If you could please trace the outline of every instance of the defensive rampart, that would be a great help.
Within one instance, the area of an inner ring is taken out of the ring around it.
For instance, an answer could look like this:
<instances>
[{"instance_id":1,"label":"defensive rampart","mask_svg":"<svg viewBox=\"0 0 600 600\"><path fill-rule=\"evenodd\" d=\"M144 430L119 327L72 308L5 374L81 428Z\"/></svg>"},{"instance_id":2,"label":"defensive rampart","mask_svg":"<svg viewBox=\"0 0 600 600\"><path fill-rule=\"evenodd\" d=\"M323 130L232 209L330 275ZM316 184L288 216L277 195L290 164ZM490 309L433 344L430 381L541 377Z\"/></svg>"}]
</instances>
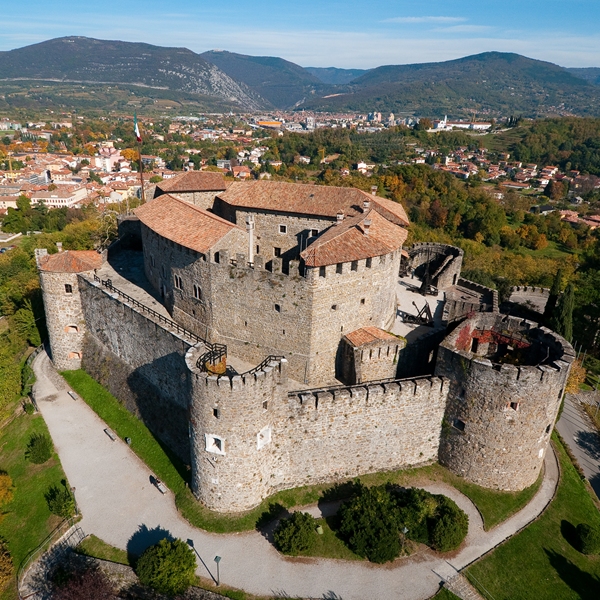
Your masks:
<instances>
[{"instance_id":1,"label":"defensive rampart","mask_svg":"<svg viewBox=\"0 0 600 600\"><path fill-rule=\"evenodd\" d=\"M158 324L133 306L122 301L118 295L110 293L92 279L79 276L78 281L87 332L84 340L82 367L126 405L129 410L140 417L185 463L189 463L188 405L190 396L190 374L185 364L185 354L191 345L190 341Z\"/></svg>"},{"instance_id":2,"label":"defensive rampart","mask_svg":"<svg viewBox=\"0 0 600 600\"><path fill-rule=\"evenodd\" d=\"M572 347L563 338L532 322L493 313L479 313L460 324L440 345L435 372L437 376L450 377L451 383L439 456L440 462L456 473L481 486L505 490L520 490L534 483L539 473L561 401L574 354Z\"/></svg>"}]
</instances>

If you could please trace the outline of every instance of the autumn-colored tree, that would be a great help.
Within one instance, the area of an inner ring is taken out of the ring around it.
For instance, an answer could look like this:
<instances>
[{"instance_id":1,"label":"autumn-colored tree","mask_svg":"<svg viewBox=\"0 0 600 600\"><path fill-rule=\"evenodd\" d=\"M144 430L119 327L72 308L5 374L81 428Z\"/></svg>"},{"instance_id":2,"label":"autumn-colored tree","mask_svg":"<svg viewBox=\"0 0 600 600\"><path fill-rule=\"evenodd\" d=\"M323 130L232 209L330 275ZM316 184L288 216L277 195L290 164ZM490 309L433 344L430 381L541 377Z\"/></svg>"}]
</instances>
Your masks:
<instances>
[{"instance_id":1,"label":"autumn-colored tree","mask_svg":"<svg viewBox=\"0 0 600 600\"><path fill-rule=\"evenodd\" d=\"M131 162L132 161L138 160L138 151L135 149L126 148L126 149L121 150L121 154L126 160Z\"/></svg>"},{"instance_id":2,"label":"autumn-colored tree","mask_svg":"<svg viewBox=\"0 0 600 600\"><path fill-rule=\"evenodd\" d=\"M579 391L581 386L585 381L587 372L583 365L581 360L575 360L572 364L570 373L567 382L564 392L573 394Z\"/></svg>"},{"instance_id":3,"label":"autumn-colored tree","mask_svg":"<svg viewBox=\"0 0 600 600\"><path fill-rule=\"evenodd\" d=\"M0 470L0 506L8 503L12 501L13 497L14 487L12 479L6 472Z\"/></svg>"},{"instance_id":4,"label":"autumn-colored tree","mask_svg":"<svg viewBox=\"0 0 600 600\"><path fill-rule=\"evenodd\" d=\"M5 541L0 538L0 591L4 589L12 579L14 568L13 561Z\"/></svg>"}]
</instances>

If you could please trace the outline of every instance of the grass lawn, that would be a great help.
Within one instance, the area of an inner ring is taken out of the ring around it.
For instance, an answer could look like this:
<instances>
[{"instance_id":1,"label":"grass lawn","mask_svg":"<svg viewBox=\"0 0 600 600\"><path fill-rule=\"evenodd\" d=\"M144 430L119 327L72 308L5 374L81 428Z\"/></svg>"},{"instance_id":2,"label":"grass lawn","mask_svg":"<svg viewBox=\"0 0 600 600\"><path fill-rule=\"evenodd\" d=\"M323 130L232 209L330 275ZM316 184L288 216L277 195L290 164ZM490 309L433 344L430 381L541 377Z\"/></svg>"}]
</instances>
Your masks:
<instances>
[{"instance_id":1,"label":"grass lawn","mask_svg":"<svg viewBox=\"0 0 600 600\"><path fill-rule=\"evenodd\" d=\"M574 546L574 527L583 522L600 526L600 514L562 446L553 436L560 463L561 477L556 497L543 515L538 520L483 559L468 568L466 575L478 588L488 590L495 600L597 600L600 596L600 556L588 557L578 552Z\"/></svg>"},{"instance_id":2,"label":"grass lawn","mask_svg":"<svg viewBox=\"0 0 600 600\"><path fill-rule=\"evenodd\" d=\"M35 549L62 520L49 512L44 494L51 484L59 484L65 476L56 454L48 461L41 465L35 465L25 459L25 449L32 433L48 433L44 420L40 414L31 415L21 414L0 430L0 470L6 471L12 479L15 488L13 501L1 508L5 514L0 524L0 536L7 540L16 570L29 552ZM17 593L14 585L0 596L2 600L13 599Z\"/></svg>"},{"instance_id":3,"label":"grass lawn","mask_svg":"<svg viewBox=\"0 0 600 600\"><path fill-rule=\"evenodd\" d=\"M116 563L127 565L129 564L127 552L110 545L100 539L94 535L90 535L81 542L77 548L77 551L81 554Z\"/></svg>"},{"instance_id":4,"label":"grass lawn","mask_svg":"<svg viewBox=\"0 0 600 600\"><path fill-rule=\"evenodd\" d=\"M330 484L307 486L279 492L269 497L253 510L240 514L224 514L211 511L198 502L186 486L187 473L179 461L169 454L142 422L117 401L110 393L83 371L64 371L63 376L71 386L91 407L121 438L128 437L132 438L132 448L156 475L174 492L178 509L191 524L202 529L219 533L241 531L254 529L261 516L275 505L288 508L316 503L322 496L322 492L331 488ZM425 467L362 476L361 481L368 485L377 485L388 482L404 485L421 485L433 481L442 481L455 487L474 502L483 516L485 527L489 529L501 522L527 504L539 487L541 479L533 486L519 493L496 492L468 483L436 463Z\"/></svg>"}]
</instances>

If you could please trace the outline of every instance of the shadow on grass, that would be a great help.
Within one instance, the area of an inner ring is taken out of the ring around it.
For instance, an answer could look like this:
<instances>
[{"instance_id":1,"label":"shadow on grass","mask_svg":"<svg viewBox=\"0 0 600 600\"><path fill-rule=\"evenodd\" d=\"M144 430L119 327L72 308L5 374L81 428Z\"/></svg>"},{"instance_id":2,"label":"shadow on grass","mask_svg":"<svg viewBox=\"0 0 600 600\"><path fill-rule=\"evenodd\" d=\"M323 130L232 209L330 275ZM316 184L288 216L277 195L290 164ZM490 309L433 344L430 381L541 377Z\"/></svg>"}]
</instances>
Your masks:
<instances>
[{"instance_id":1,"label":"shadow on grass","mask_svg":"<svg viewBox=\"0 0 600 600\"><path fill-rule=\"evenodd\" d=\"M576 527L568 521L563 519L561 522L561 533L564 538L575 550L580 551L580 547L579 536L578 538Z\"/></svg>"},{"instance_id":2,"label":"shadow on grass","mask_svg":"<svg viewBox=\"0 0 600 600\"><path fill-rule=\"evenodd\" d=\"M561 578L578 596L582 600L597 600L600 594L600 579L582 570L573 563L563 556L554 551L545 549L551 565L556 571Z\"/></svg>"},{"instance_id":3,"label":"shadow on grass","mask_svg":"<svg viewBox=\"0 0 600 600\"><path fill-rule=\"evenodd\" d=\"M148 428L153 438L165 453L183 481L189 485L191 482L191 467L183 462L152 430L147 423L144 423Z\"/></svg>"},{"instance_id":4,"label":"shadow on grass","mask_svg":"<svg viewBox=\"0 0 600 600\"><path fill-rule=\"evenodd\" d=\"M158 543L163 539L172 541L176 538L167 530L159 526L149 530L148 527L143 523L127 542L127 553L129 564L135 568L136 561L146 549Z\"/></svg>"},{"instance_id":5,"label":"shadow on grass","mask_svg":"<svg viewBox=\"0 0 600 600\"><path fill-rule=\"evenodd\" d=\"M258 518L256 524L256 529L272 544L274 543L273 534L280 520L290 516L290 512L281 504L277 502L274 502L269 504L267 509Z\"/></svg>"}]
</instances>

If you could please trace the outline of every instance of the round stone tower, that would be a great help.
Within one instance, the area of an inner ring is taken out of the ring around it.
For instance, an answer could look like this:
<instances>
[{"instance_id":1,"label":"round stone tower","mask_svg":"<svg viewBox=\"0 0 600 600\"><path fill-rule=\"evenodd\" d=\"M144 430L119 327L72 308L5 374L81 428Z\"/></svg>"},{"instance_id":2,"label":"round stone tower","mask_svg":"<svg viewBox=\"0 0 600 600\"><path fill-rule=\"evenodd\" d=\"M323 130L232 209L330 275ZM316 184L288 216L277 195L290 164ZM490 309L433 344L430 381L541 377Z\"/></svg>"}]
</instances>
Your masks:
<instances>
[{"instance_id":1,"label":"round stone tower","mask_svg":"<svg viewBox=\"0 0 600 600\"><path fill-rule=\"evenodd\" d=\"M80 368L85 330L85 324L78 282L78 273L92 275L94 270L102 266L102 255L94 251L63 251L60 245L58 254L49 255L45 250L37 250L36 257L40 276L52 361L58 370L72 370Z\"/></svg>"},{"instance_id":2,"label":"round stone tower","mask_svg":"<svg viewBox=\"0 0 600 600\"><path fill-rule=\"evenodd\" d=\"M272 492L272 478L276 468L276 450L272 438L272 428L278 418L278 410L287 405L286 389L288 364L286 359L267 360L250 372L240 375L211 375L198 368L198 360L207 349L202 343L188 350L185 361L192 372L192 392L190 408L190 434L192 477L192 491L208 508L221 512L233 512L247 510L259 504L265 496Z\"/></svg>"},{"instance_id":3,"label":"round stone tower","mask_svg":"<svg viewBox=\"0 0 600 600\"><path fill-rule=\"evenodd\" d=\"M451 382L438 459L453 472L476 484L489 488L514 491L523 489L535 483L541 468L574 356L572 345L555 333L535 323L496 313L479 313L464 321L439 346L435 375L450 378Z\"/></svg>"}]
</instances>

